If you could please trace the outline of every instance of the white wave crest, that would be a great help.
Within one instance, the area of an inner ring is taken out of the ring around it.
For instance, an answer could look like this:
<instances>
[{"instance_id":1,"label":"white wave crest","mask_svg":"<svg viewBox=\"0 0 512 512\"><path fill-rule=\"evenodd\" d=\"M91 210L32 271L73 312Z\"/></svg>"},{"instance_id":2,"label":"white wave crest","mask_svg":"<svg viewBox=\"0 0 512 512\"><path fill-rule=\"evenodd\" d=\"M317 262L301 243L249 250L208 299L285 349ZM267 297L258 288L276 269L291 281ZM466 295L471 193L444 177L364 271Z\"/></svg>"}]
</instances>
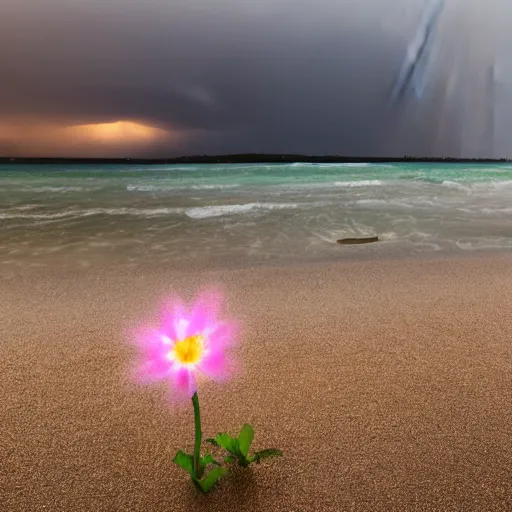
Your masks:
<instances>
[{"instance_id":1,"label":"white wave crest","mask_svg":"<svg viewBox=\"0 0 512 512\"><path fill-rule=\"evenodd\" d=\"M291 164L290 163L290 167L298 168L305 167L310 167L314 164L306 162L296 162Z\"/></svg>"},{"instance_id":2,"label":"white wave crest","mask_svg":"<svg viewBox=\"0 0 512 512\"><path fill-rule=\"evenodd\" d=\"M480 210L480 213L487 215L498 215L502 214L509 215L512 213L512 208L508 207L504 207L500 208L494 207L496 208L484 208Z\"/></svg>"},{"instance_id":3,"label":"white wave crest","mask_svg":"<svg viewBox=\"0 0 512 512\"><path fill-rule=\"evenodd\" d=\"M162 190L166 190L166 187L157 187L153 185L132 185L130 184L126 186L126 190L131 192L133 191L144 192L148 192Z\"/></svg>"},{"instance_id":4,"label":"white wave crest","mask_svg":"<svg viewBox=\"0 0 512 512\"><path fill-rule=\"evenodd\" d=\"M343 163L331 162L327 163L305 162L297 162L290 164L290 167L315 167L328 168L326 167L334 168L338 167L351 168L362 168L370 166L374 164L360 162L348 163Z\"/></svg>"},{"instance_id":5,"label":"white wave crest","mask_svg":"<svg viewBox=\"0 0 512 512\"><path fill-rule=\"evenodd\" d=\"M356 204L361 205L374 206L389 205L389 201L382 199L361 199L356 201Z\"/></svg>"},{"instance_id":6,"label":"white wave crest","mask_svg":"<svg viewBox=\"0 0 512 512\"><path fill-rule=\"evenodd\" d=\"M140 185L130 184L126 186L126 190L130 192L161 192L175 190L184 190L188 189L201 190L215 190L230 189L238 187L240 185L232 184L212 184L188 185L175 185L177 186L169 185Z\"/></svg>"},{"instance_id":7,"label":"white wave crest","mask_svg":"<svg viewBox=\"0 0 512 512\"><path fill-rule=\"evenodd\" d=\"M15 206L17 207L12 207L13 210L20 211L27 211L36 209L41 207L41 205L33 204L24 204L26 205Z\"/></svg>"},{"instance_id":8,"label":"white wave crest","mask_svg":"<svg viewBox=\"0 0 512 512\"><path fill-rule=\"evenodd\" d=\"M44 186L40 187L27 187L25 190L32 192L39 193L57 192L61 193L70 192L80 192L84 190L84 187L70 186Z\"/></svg>"},{"instance_id":9,"label":"white wave crest","mask_svg":"<svg viewBox=\"0 0 512 512\"><path fill-rule=\"evenodd\" d=\"M185 213L189 218L196 219L202 219L234 214L244 214L252 211L265 210L269 211L273 210L288 209L293 209L298 207L298 205L293 203L249 203L247 204L223 205L218 205L199 207L190 208L185 211Z\"/></svg>"},{"instance_id":10,"label":"white wave crest","mask_svg":"<svg viewBox=\"0 0 512 512\"><path fill-rule=\"evenodd\" d=\"M85 210L66 210L61 212L24 214L22 213L0 213L0 218L5 220L12 219L47 220L65 218L71 219L89 217L99 215L124 216L130 216L151 218L183 213L183 208L155 208L151 209L131 208L124 207L122 208L93 208Z\"/></svg>"},{"instance_id":11,"label":"white wave crest","mask_svg":"<svg viewBox=\"0 0 512 512\"><path fill-rule=\"evenodd\" d=\"M441 183L442 186L455 189L468 191L469 189L468 187L458 182L456 182L448 180L443 180Z\"/></svg>"},{"instance_id":12,"label":"white wave crest","mask_svg":"<svg viewBox=\"0 0 512 512\"><path fill-rule=\"evenodd\" d=\"M382 185L382 180L356 180L354 181L339 181L334 183L335 187L350 188L361 187L374 186L378 186Z\"/></svg>"},{"instance_id":13,"label":"white wave crest","mask_svg":"<svg viewBox=\"0 0 512 512\"><path fill-rule=\"evenodd\" d=\"M19 219L35 219L33 220L42 219L40 220L49 219L53 219L69 217L75 215L69 211L62 211L64 212L59 212L43 214L34 214L12 213L0 213L0 220Z\"/></svg>"},{"instance_id":14,"label":"white wave crest","mask_svg":"<svg viewBox=\"0 0 512 512\"><path fill-rule=\"evenodd\" d=\"M508 188L512 186L512 180L504 180L500 181L496 181L492 183L494 189L501 189Z\"/></svg>"},{"instance_id":15,"label":"white wave crest","mask_svg":"<svg viewBox=\"0 0 512 512\"><path fill-rule=\"evenodd\" d=\"M456 182L449 180L443 180L441 183L442 186L450 188L454 188L467 191L487 192L494 191L498 191L508 189L512 186L512 180L486 181L481 182L465 183Z\"/></svg>"},{"instance_id":16,"label":"white wave crest","mask_svg":"<svg viewBox=\"0 0 512 512\"><path fill-rule=\"evenodd\" d=\"M202 185L193 185L191 188L198 190L221 189L230 189L239 187L239 185L235 184L204 184Z\"/></svg>"}]
</instances>

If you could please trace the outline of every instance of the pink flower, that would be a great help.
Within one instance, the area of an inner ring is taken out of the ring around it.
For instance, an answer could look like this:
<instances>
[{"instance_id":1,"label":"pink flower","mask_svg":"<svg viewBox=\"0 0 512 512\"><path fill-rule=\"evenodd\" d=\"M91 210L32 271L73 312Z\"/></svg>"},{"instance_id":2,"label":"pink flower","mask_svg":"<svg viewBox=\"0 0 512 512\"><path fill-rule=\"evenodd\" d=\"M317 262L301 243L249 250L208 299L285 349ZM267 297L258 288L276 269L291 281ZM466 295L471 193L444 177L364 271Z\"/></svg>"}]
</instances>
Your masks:
<instances>
[{"instance_id":1,"label":"pink flower","mask_svg":"<svg viewBox=\"0 0 512 512\"><path fill-rule=\"evenodd\" d=\"M225 351L234 344L235 328L233 322L219 321L216 317L222 301L221 293L202 292L191 309L188 312L177 298L167 303L162 310L159 329L145 329L138 332L136 338L141 351L142 360L137 373L139 379L146 381L167 379L180 397L191 397L197 389L196 378L199 373L218 382L229 378L231 366Z\"/></svg>"}]
</instances>

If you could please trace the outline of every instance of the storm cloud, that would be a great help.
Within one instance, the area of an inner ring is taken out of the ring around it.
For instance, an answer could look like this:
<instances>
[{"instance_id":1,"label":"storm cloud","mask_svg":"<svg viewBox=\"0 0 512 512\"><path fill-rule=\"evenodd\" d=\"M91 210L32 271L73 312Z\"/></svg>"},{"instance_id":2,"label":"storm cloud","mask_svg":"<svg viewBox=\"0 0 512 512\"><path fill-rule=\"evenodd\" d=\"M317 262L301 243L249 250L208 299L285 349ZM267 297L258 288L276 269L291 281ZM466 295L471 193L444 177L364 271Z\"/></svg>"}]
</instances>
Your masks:
<instances>
[{"instance_id":1,"label":"storm cloud","mask_svg":"<svg viewBox=\"0 0 512 512\"><path fill-rule=\"evenodd\" d=\"M109 156L170 156L180 154L240 152L296 152L314 154L387 155L457 153L462 148L455 128L462 98L469 102L467 89L446 95L448 71L459 64L471 81L481 85L474 94L482 95L488 65L498 52L506 60L512 52L509 36L501 34L503 14L512 12L504 0L489 0L484 10L477 1L446 0L449 9L439 37L444 44L429 98L421 104L391 105L390 92L425 2L421 0L318 0L306 3L283 0L220 0L216 2L194 0L2 0L0 8L0 153ZM62 134L63 127L117 122L132 121L160 129L154 140L133 144L117 143L109 149L92 141L70 145L70 139ZM468 120L484 130L483 107ZM475 151L470 141L481 136L477 129L465 146L467 154ZM467 56L468 27L471 32L473 53ZM457 45L467 50L463 56Z\"/></svg>"}]
</instances>

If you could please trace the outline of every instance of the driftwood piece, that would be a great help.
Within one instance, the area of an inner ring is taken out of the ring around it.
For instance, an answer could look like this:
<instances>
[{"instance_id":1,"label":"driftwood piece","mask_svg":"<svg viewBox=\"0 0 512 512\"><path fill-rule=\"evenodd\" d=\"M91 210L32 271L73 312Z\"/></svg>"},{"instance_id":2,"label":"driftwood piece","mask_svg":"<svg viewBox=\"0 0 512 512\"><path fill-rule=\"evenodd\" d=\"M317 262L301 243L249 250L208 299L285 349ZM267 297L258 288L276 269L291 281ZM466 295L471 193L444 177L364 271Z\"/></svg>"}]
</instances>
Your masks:
<instances>
[{"instance_id":1,"label":"driftwood piece","mask_svg":"<svg viewBox=\"0 0 512 512\"><path fill-rule=\"evenodd\" d=\"M379 240L377 235L373 237L353 238L348 238L337 240L338 245L339 244L350 245L360 244L364 244L376 242Z\"/></svg>"}]
</instances>

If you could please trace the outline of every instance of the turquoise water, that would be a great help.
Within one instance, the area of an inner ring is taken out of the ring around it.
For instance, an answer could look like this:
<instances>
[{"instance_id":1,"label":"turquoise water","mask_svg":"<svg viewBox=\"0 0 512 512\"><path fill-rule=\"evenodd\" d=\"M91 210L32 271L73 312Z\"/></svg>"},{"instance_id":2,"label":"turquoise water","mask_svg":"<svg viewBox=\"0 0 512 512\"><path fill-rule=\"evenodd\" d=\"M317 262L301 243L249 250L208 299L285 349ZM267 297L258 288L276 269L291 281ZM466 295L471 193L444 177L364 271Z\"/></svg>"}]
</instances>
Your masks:
<instances>
[{"instance_id":1,"label":"turquoise water","mask_svg":"<svg viewBox=\"0 0 512 512\"><path fill-rule=\"evenodd\" d=\"M125 165L0 165L0 262L4 265L46 265L56 263L73 266L86 266L108 262L125 265L135 265L146 262L186 265L193 263L211 265L234 261L250 264L270 262L301 262L366 255L418 254L512 248L512 165L424 164L296 164L263 165L161 165L147 166ZM348 247L335 244L338 238L378 235L382 242L370 246Z\"/></svg>"}]
</instances>

